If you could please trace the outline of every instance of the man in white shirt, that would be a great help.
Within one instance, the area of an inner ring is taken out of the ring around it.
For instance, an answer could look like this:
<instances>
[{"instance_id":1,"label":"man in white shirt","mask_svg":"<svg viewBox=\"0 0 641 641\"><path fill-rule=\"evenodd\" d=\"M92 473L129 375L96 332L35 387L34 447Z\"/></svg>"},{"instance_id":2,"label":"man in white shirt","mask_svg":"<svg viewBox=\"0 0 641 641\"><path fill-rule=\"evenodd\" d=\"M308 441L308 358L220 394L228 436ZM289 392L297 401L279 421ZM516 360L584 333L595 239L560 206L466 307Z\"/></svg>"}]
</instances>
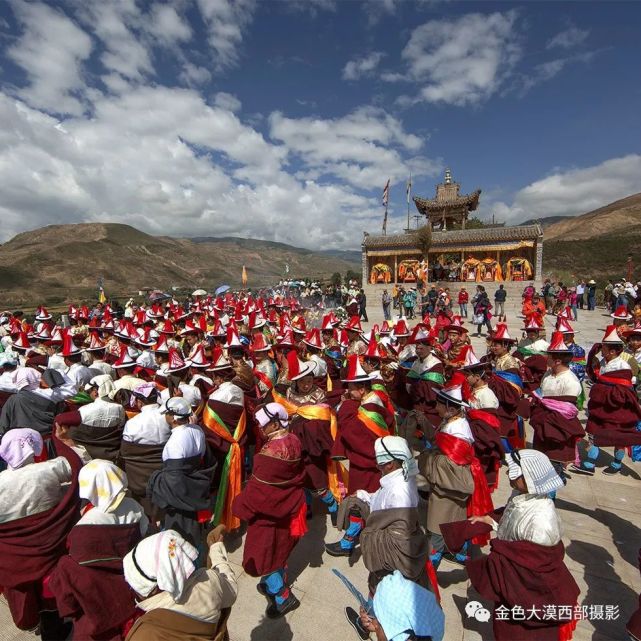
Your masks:
<instances>
[{"instance_id":1,"label":"man in white shirt","mask_svg":"<svg viewBox=\"0 0 641 641\"><path fill-rule=\"evenodd\" d=\"M132 393L140 413L128 420L124 427L122 440L140 445L160 445L167 442L171 433L171 429L161 411L161 407L158 403L159 396L158 391L154 383L144 383L134 388Z\"/></svg>"}]
</instances>

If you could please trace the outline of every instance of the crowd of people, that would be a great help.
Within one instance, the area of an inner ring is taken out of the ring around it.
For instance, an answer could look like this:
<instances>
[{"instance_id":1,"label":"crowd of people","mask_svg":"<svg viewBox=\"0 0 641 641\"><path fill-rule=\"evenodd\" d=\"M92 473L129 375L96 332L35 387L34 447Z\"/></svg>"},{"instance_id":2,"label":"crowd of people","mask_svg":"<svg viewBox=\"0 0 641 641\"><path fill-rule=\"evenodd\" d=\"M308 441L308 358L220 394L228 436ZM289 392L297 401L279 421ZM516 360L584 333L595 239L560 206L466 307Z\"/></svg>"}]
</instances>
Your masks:
<instances>
[{"instance_id":1,"label":"crowd of people","mask_svg":"<svg viewBox=\"0 0 641 641\"><path fill-rule=\"evenodd\" d=\"M345 607L345 615L359 639L437 641L448 637L439 591L439 569L444 562L463 566L480 597L493 605L492 624L496 641L570 640L580 617L580 589L565 564L561 521L554 502L568 480L567 472L594 476L601 448L614 448L604 475L619 475L627 451L636 460L641 442L641 410L635 388L641 359L641 327L624 308L616 307L602 340L586 352L574 342L573 313L567 305L557 311L552 335L545 336L544 308L534 304L535 292L524 292L524 302L535 306L523 319L524 339L512 338L495 292L493 306L482 284L470 299L456 299L462 313L470 303L470 323L488 328L486 353L475 354L462 315L452 315L450 293L427 297L425 312L411 325L405 313L365 332L361 324L364 299L344 321L330 311L317 324L301 299L236 292L195 298L181 306L175 300L127 306L71 306L63 321L40 306L33 317L9 311L0 316L0 549L0 582L15 625L50 639L153 641L227 639L229 615L238 597L237 580L227 555L226 541L245 533L242 565L265 600L265 617L282 618L300 606L287 571L289 558L313 518L328 519L324 561L331 569L333 557L353 557L356 548L369 575L359 607ZM506 506L494 505L493 495L500 483L508 483L514 491ZM641 612L628 623L631 638L641 638ZM541 614L527 618L504 616L514 608ZM524 420L534 432L531 447L526 444ZM584 430L577 413L585 406L589 417ZM500 322L491 326L491 310L495 309Z\"/></svg>"}]
</instances>

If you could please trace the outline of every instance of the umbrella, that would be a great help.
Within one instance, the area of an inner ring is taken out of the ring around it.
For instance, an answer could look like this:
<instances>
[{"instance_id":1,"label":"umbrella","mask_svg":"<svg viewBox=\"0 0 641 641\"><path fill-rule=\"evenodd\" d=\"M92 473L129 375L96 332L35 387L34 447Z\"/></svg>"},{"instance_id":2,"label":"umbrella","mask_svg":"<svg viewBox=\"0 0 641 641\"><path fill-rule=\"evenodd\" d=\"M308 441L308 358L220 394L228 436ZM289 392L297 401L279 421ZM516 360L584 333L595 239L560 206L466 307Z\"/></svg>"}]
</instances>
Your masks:
<instances>
[{"instance_id":1,"label":"umbrella","mask_svg":"<svg viewBox=\"0 0 641 641\"><path fill-rule=\"evenodd\" d=\"M215 295L218 296L226 292L230 289L230 286L228 285L220 285L215 291Z\"/></svg>"},{"instance_id":2,"label":"umbrella","mask_svg":"<svg viewBox=\"0 0 641 641\"><path fill-rule=\"evenodd\" d=\"M171 295L170 295L159 290L155 290L150 293L148 297L151 302L155 302L172 298Z\"/></svg>"},{"instance_id":3,"label":"umbrella","mask_svg":"<svg viewBox=\"0 0 641 641\"><path fill-rule=\"evenodd\" d=\"M198 289L193 292L192 291L192 296L203 296L207 295L207 292L205 290L201 289Z\"/></svg>"}]
</instances>

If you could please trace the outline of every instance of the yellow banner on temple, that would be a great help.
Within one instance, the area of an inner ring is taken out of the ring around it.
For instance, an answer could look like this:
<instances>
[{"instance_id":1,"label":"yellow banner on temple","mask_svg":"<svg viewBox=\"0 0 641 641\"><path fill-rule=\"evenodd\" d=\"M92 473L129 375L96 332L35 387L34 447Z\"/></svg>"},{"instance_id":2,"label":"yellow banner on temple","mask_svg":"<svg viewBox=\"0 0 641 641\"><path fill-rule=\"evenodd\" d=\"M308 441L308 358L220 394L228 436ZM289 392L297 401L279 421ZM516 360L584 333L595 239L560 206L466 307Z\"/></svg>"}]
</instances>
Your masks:
<instances>
[{"instance_id":1,"label":"yellow banner on temple","mask_svg":"<svg viewBox=\"0 0 641 641\"><path fill-rule=\"evenodd\" d=\"M248 282L247 273L245 265L243 265L242 272L242 278L241 276L242 286L245 287L246 287Z\"/></svg>"}]
</instances>

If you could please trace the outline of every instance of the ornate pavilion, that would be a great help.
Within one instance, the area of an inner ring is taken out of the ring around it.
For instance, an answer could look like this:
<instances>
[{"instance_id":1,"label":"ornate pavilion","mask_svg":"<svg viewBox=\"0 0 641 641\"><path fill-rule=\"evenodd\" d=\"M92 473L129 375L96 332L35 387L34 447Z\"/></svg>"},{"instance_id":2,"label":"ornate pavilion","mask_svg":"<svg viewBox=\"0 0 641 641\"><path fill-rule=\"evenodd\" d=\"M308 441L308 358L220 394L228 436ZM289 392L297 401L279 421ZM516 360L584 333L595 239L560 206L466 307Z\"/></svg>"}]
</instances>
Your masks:
<instances>
[{"instance_id":1,"label":"ornate pavilion","mask_svg":"<svg viewBox=\"0 0 641 641\"><path fill-rule=\"evenodd\" d=\"M363 282L371 284L412 283L419 280L432 282L446 280L464 282L541 281L542 268L543 232L539 224L508 227L500 225L466 229L469 212L478 208L481 189L466 195L460 193L460 185L452 180L450 171L446 169L444 182L437 185L435 199L413 198L416 208L432 228L432 241L427 256L423 255L414 231L390 235L371 235L365 231L362 246Z\"/></svg>"}]
</instances>

